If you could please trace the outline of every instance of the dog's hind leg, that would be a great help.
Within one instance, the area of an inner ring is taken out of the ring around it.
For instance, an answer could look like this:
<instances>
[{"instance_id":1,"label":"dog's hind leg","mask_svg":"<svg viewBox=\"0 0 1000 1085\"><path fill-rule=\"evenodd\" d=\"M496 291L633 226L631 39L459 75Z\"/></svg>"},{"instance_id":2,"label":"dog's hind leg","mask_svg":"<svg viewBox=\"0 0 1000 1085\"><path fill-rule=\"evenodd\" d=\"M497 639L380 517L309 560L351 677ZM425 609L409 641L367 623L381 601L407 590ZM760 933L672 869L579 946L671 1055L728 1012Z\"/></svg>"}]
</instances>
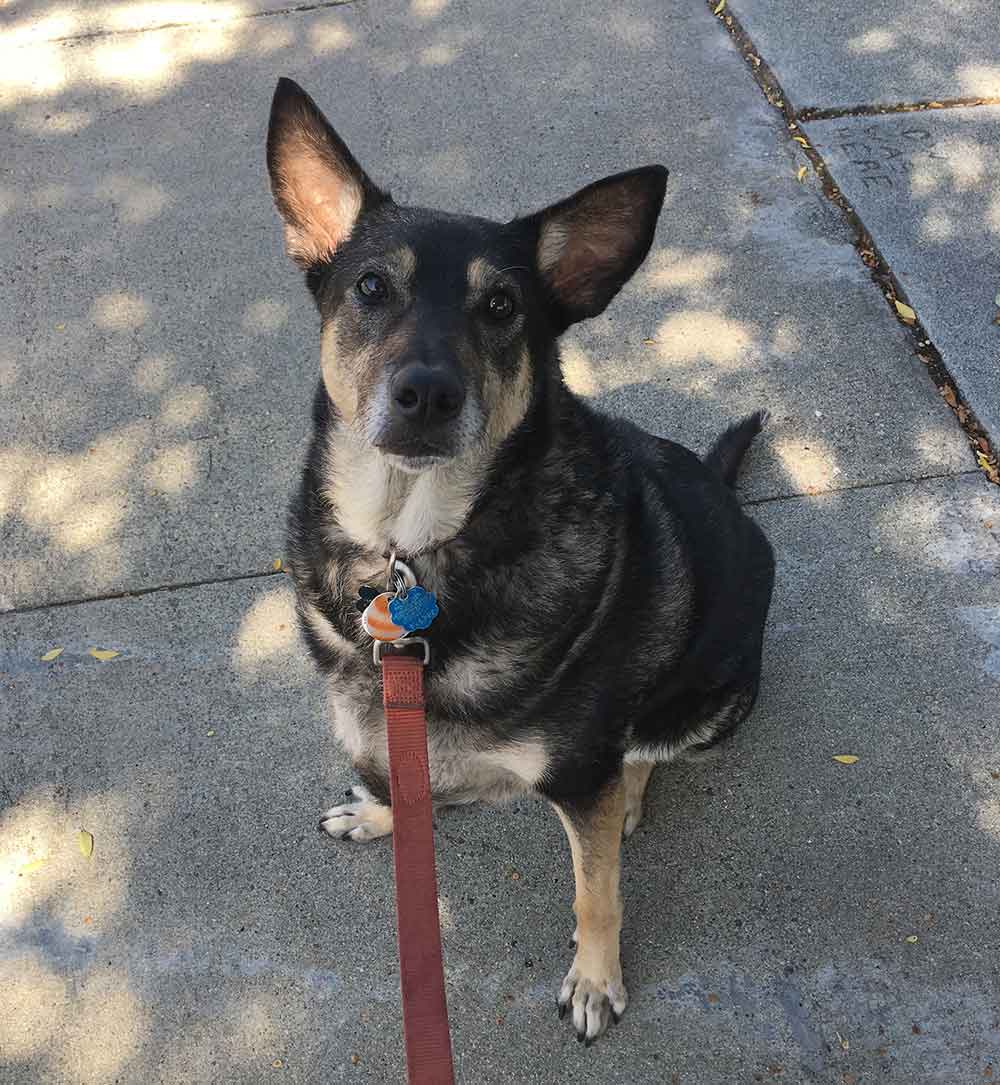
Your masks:
<instances>
[{"instance_id":1,"label":"dog's hind leg","mask_svg":"<svg viewBox=\"0 0 1000 1085\"><path fill-rule=\"evenodd\" d=\"M656 762L648 761L625 762L624 770L625 810L623 833L625 837L629 837L641 822L643 811L643 797Z\"/></svg>"},{"instance_id":2,"label":"dog's hind leg","mask_svg":"<svg viewBox=\"0 0 1000 1085\"><path fill-rule=\"evenodd\" d=\"M620 889L620 850L625 811L625 782L620 774L594 801L554 804L566 832L572 854L576 891L573 908L577 918L576 951L573 963L563 982L558 998L559 1017L570 1011L578 1040L589 1044L604 1032L612 1016L616 1021L625 1010L628 995L622 978L619 944L622 919Z\"/></svg>"}]
</instances>

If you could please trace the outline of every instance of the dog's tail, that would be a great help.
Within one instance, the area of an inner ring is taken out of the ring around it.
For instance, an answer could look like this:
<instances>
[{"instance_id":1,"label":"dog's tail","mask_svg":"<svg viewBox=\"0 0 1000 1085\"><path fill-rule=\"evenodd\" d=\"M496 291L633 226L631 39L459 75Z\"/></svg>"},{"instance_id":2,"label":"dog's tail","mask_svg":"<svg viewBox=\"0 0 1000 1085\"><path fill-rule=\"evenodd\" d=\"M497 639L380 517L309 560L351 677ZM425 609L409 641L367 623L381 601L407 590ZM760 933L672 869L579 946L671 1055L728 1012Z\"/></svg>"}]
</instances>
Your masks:
<instances>
[{"instance_id":1,"label":"dog's tail","mask_svg":"<svg viewBox=\"0 0 1000 1085\"><path fill-rule=\"evenodd\" d=\"M719 475L727 485L733 486L743 459L753 440L766 424L770 413L762 408L726 429L716 440L704 458L705 464Z\"/></svg>"}]
</instances>

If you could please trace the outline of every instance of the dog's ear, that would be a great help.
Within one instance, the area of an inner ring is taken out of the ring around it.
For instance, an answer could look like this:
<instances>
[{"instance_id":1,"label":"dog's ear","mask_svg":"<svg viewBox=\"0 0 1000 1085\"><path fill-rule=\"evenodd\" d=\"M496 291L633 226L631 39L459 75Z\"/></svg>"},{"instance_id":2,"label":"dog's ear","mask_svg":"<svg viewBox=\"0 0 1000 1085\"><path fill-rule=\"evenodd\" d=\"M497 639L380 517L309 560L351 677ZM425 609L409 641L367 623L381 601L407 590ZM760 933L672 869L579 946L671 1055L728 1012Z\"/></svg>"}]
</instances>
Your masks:
<instances>
[{"instance_id":1,"label":"dog's ear","mask_svg":"<svg viewBox=\"0 0 1000 1085\"><path fill-rule=\"evenodd\" d=\"M668 172L663 166L653 165L615 175L589 185L571 197L545 209L527 220L535 232L536 260L539 273L549 289L559 315L560 332L573 323L600 314L643 261L651 245L664 196Z\"/></svg>"},{"instance_id":2,"label":"dog's ear","mask_svg":"<svg viewBox=\"0 0 1000 1085\"><path fill-rule=\"evenodd\" d=\"M272 102L267 142L267 162L273 196L286 225L286 244L289 255L307 270L327 260L349 235L360 215L388 198L369 179L312 99L292 79L280 78Z\"/></svg>"}]
</instances>

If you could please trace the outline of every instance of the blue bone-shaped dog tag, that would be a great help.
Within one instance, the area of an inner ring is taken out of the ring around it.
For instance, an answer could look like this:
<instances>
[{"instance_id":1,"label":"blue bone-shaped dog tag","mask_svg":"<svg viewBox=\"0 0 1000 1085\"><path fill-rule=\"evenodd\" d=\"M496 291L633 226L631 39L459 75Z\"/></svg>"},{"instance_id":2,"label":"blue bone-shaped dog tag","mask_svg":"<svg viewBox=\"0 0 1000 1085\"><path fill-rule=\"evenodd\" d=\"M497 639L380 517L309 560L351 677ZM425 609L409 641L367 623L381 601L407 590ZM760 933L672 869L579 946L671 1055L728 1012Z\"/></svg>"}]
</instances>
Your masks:
<instances>
[{"instance_id":1,"label":"blue bone-shaped dog tag","mask_svg":"<svg viewBox=\"0 0 1000 1085\"><path fill-rule=\"evenodd\" d=\"M389 613L393 622L410 632L427 628L438 615L439 609L434 594L418 586L409 589L404 596L400 594L389 602Z\"/></svg>"}]
</instances>

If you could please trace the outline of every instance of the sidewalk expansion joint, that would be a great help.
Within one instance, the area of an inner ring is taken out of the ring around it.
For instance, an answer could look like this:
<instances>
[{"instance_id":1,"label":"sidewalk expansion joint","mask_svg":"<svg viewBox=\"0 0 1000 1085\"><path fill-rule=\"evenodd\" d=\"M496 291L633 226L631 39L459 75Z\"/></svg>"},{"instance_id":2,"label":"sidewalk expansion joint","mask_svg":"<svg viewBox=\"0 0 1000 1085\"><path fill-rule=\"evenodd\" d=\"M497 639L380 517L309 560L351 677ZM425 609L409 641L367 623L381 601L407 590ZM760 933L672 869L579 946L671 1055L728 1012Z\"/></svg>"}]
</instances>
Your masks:
<instances>
[{"instance_id":1,"label":"sidewalk expansion joint","mask_svg":"<svg viewBox=\"0 0 1000 1085\"><path fill-rule=\"evenodd\" d=\"M992 97L969 97L961 98L887 104L870 103L839 107L808 107L795 112L795 118L799 123L852 117L907 113L981 106L1000 105L1000 98Z\"/></svg>"},{"instance_id":2,"label":"sidewalk expansion joint","mask_svg":"<svg viewBox=\"0 0 1000 1085\"><path fill-rule=\"evenodd\" d=\"M983 427L966 401L902 287L859 215L843 194L820 153L800 127L801 116L789 100L775 73L764 60L750 37L724 0L706 0L708 8L729 33L768 102L783 118L790 138L807 158L820 181L824 195L839 208L854 233L854 246L897 320L907 328L911 336L915 355L923 364L942 397L954 414L967 439L978 467L993 484L1000 485L1000 460Z\"/></svg>"},{"instance_id":3,"label":"sidewalk expansion joint","mask_svg":"<svg viewBox=\"0 0 1000 1085\"><path fill-rule=\"evenodd\" d=\"M185 29L296 14L353 5L360 0L322 0L318 2L294 5L279 9L264 10L204 19L181 20L158 23L138 27L116 28L104 28L48 38L33 38L26 40L25 46L43 43L60 43L71 44L107 37L128 36L171 29Z\"/></svg>"},{"instance_id":4,"label":"sidewalk expansion joint","mask_svg":"<svg viewBox=\"0 0 1000 1085\"><path fill-rule=\"evenodd\" d=\"M97 595L18 606L4 611L0 611L0 621L7 617L51 609L69 607L114 600L124 600L154 594L221 584L233 583L284 576L284 571L267 570L263 571L181 582L169 583Z\"/></svg>"},{"instance_id":5,"label":"sidewalk expansion joint","mask_svg":"<svg viewBox=\"0 0 1000 1085\"><path fill-rule=\"evenodd\" d=\"M954 479L975 476L981 473L975 467L962 471L933 473L880 480L864 481L823 490L796 491L740 501L744 507L757 507L773 503L797 500L810 500L818 498L834 498L857 491L907 485L916 485L926 482L944 479Z\"/></svg>"}]
</instances>

